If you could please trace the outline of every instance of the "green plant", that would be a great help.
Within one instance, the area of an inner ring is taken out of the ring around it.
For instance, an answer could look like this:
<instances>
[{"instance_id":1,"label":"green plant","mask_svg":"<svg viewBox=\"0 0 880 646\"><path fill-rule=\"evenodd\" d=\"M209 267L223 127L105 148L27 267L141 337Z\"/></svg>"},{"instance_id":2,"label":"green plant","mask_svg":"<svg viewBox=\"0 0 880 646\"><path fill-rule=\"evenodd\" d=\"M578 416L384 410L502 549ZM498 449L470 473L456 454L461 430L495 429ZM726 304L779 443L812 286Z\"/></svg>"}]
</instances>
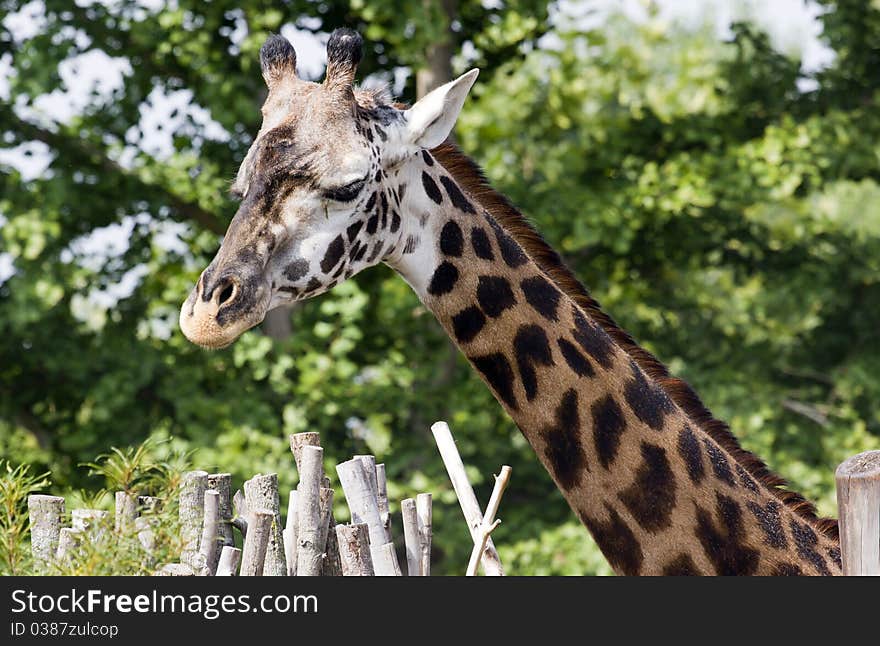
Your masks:
<instances>
[{"instance_id":1,"label":"green plant","mask_svg":"<svg viewBox=\"0 0 880 646\"><path fill-rule=\"evenodd\" d=\"M0 551L0 574L9 575L24 574L30 565L30 552L26 537L28 533L27 496L51 484L47 474L31 475L29 465L20 465L14 468L8 461L0 459L0 466L4 472L0 476Z\"/></svg>"}]
</instances>

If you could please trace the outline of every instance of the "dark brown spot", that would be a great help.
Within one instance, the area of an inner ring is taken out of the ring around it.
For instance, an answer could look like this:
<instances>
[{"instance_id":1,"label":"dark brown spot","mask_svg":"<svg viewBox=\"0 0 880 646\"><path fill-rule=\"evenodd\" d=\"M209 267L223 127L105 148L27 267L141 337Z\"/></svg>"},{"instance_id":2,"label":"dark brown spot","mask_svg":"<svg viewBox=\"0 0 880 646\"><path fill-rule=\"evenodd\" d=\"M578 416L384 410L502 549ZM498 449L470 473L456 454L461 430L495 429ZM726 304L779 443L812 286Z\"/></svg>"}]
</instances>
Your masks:
<instances>
[{"instance_id":1,"label":"dark brown spot","mask_svg":"<svg viewBox=\"0 0 880 646\"><path fill-rule=\"evenodd\" d=\"M535 365L549 366L554 365L547 337L543 329L536 325L521 325L514 339L514 353L527 399L530 401L534 399L538 390L537 377L535 369Z\"/></svg>"},{"instance_id":2,"label":"dark brown spot","mask_svg":"<svg viewBox=\"0 0 880 646\"><path fill-rule=\"evenodd\" d=\"M582 377L593 377L595 373L587 358L570 342L567 339L560 337L558 343L560 350L568 366L577 374Z\"/></svg>"},{"instance_id":3,"label":"dark brown spot","mask_svg":"<svg viewBox=\"0 0 880 646\"><path fill-rule=\"evenodd\" d=\"M620 437L626 427L626 422L620 407L611 395L604 395L591 406L591 413L593 424L593 434L596 451L600 462L604 468L608 469L615 459L619 448Z\"/></svg>"},{"instance_id":4,"label":"dark brown spot","mask_svg":"<svg viewBox=\"0 0 880 646\"><path fill-rule=\"evenodd\" d=\"M677 448L679 454L685 462L686 469L691 480L695 484L699 484L705 476L705 471L699 441L689 426L686 425L679 433Z\"/></svg>"},{"instance_id":5,"label":"dark brown spot","mask_svg":"<svg viewBox=\"0 0 880 646\"><path fill-rule=\"evenodd\" d=\"M344 241L342 235L339 235L330 243L320 264L321 270L325 273L329 273L336 265L339 261L345 249Z\"/></svg>"},{"instance_id":6,"label":"dark brown spot","mask_svg":"<svg viewBox=\"0 0 880 646\"><path fill-rule=\"evenodd\" d=\"M464 309L452 317L453 330L456 338L460 343L466 343L472 340L481 331L485 324L486 320L485 316L479 308L475 306L471 306Z\"/></svg>"},{"instance_id":7,"label":"dark brown spot","mask_svg":"<svg viewBox=\"0 0 880 646\"><path fill-rule=\"evenodd\" d=\"M509 282L506 278L499 276L480 276L478 281L477 292L477 299L484 312L490 317L495 318L499 316L504 311L512 307L516 302L512 289Z\"/></svg>"},{"instance_id":8,"label":"dark brown spot","mask_svg":"<svg viewBox=\"0 0 880 646\"><path fill-rule=\"evenodd\" d=\"M551 321L558 321L557 309L561 295L558 289L542 275L538 275L533 277L524 279L520 284L527 302L540 314L545 318Z\"/></svg>"},{"instance_id":9,"label":"dark brown spot","mask_svg":"<svg viewBox=\"0 0 880 646\"><path fill-rule=\"evenodd\" d=\"M613 343L605 331L588 321L577 305L572 304L572 313L575 326L572 332L573 338L598 364L607 369L612 367Z\"/></svg>"},{"instance_id":10,"label":"dark brown spot","mask_svg":"<svg viewBox=\"0 0 880 646\"><path fill-rule=\"evenodd\" d=\"M774 501L767 502L766 506L762 506L752 501L748 501L747 507L757 520L765 535L765 543L774 548L783 548L787 545L787 541L780 517L780 513L781 505Z\"/></svg>"},{"instance_id":11,"label":"dark brown spot","mask_svg":"<svg viewBox=\"0 0 880 646\"><path fill-rule=\"evenodd\" d=\"M506 357L499 353L469 358L474 365L501 399L505 403L512 409L517 410L517 402L513 391L514 373Z\"/></svg>"},{"instance_id":12,"label":"dark brown spot","mask_svg":"<svg viewBox=\"0 0 880 646\"><path fill-rule=\"evenodd\" d=\"M478 257L487 260L494 260L494 255L489 237L483 229L475 226L471 231L471 243L475 253Z\"/></svg>"},{"instance_id":13,"label":"dark brown spot","mask_svg":"<svg viewBox=\"0 0 880 646\"><path fill-rule=\"evenodd\" d=\"M716 512L720 527L716 522L712 514L698 505L696 506L697 526L695 533L706 555L719 575L751 575L756 572L759 561L759 553L743 543L744 531L740 506L735 500L716 491Z\"/></svg>"},{"instance_id":14,"label":"dark brown spot","mask_svg":"<svg viewBox=\"0 0 880 646\"><path fill-rule=\"evenodd\" d=\"M445 261L436 268L428 287L428 292L436 297L451 292L459 277L459 273L455 265Z\"/></svg>"},{"instance_id":15,"label":"dark brown spot","mask_svg":"<svg viewBox=\"0 0 880 646\"><path fill-rule=\"evenodd\" d=\"M540 432L545 444L544 455L549 465L549 469L564 490L570 490L580 484L584 471L588 469L586 454L581 443L580 422L578 412L578 395L574 389L570 389L563 394L555 413L556 423Z\"/></svg>"},{"instance_id":16,"label":"dark brown spot","mask_svg":"<svg viewBox=\"0 0 880 646\"><path fill-rule=\"evenodd\" d=\"M453 257L461 257L463 249L463 235L460 227L456 222L449 220L442 228L440 236L440 247L443 254Z\"/></svg>"},{"instance_id":17,"label":"dark brown spot","mask_svg":"<svg viewBox=\"0 0 880 646\"><path fill-rule=\"evenodd\" d=\"M582 511L578 510L578 516L591 533L603 554L610 564L616 571L629 576L639 575L644 557L641 547L633 532L616 510L606 503L605 505L609 520L603 522L592 518Z\"/></svg>"},{"instance_id":18,"label":"dark brown spot","mask_svg":"<svg viewBox=\"0 0 880 646\"><path fill-rule=\"evenodd\" d=\"M619 497L635 519L646 531L655 532L670 527L675 502L677 484L664 448L642 441L641 448L642 462L636 472L635 480L627 489L620 493Z\"/></svg>"},{"instance_id":19,"label":"dark brown spot","mask_svg":"<svg viewBox=\"0 0 880 646\"><path fill-rule=\"evenodd\" d=\"M632 378L626 385L624 393L625 398L630 407L639 419L653 429L659 431L663 430L666 415L670 414L674 409L672 402L663 390L656 384L647 380L645 374L635 363L631 361Z\"/></svg>"},{"instance_id":20,"label":"dark brown spot","mask_svg":"<svg viewBox=\"0 0 880 646\"><path fill-rule=\"evenodd\" d=\"M442 195L437 185L430 175L423 171L421 177L424 190L428 197L437 204L442 204Z\"/></svg>"},{"instance_id":21,"label":"dark brown spot","mask_svg":"<svg viewBox=\"0 0 880 646\"><path fill-rule=\"evenodd\" d=\"M715 476L732 487L736 486L730 464L722 450L712 441L708 438L704 438L704 442Z\"/></svg>"},{"instance_id":22,"label":"dark brown spot","mask_svg":"<svg viewBox=\"0 0 880 646\"><path fill-rule=\"evenodd\" d=\"M700 574L689 554L682 553L663 568L663 576L697 576Z\"/></svg>"}]
</instances>

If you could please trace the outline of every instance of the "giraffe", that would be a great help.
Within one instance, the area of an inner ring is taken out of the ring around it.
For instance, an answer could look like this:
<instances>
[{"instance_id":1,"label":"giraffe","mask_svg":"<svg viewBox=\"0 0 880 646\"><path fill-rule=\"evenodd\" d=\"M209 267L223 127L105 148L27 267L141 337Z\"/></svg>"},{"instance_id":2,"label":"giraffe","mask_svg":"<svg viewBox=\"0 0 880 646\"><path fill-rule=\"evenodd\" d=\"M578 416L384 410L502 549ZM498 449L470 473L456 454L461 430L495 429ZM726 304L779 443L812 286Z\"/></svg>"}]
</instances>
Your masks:
<instances>
[{"instance_id":1,"label":"giraffe","mask_svg":"<svg viewBox=\"0 0 880 646\"><path fill-rule=\"evenodd\" d=\"M576 515L591 534L616 573L628 575L829 575L841 572L836 522L816 517L814 507L741 447L725 424L713 418L687 384L676 378L603 312L554 251L503 196L492 189L477 166L446 140L478 73L476 69L433 91L410 107L393 103L384 91L355 89L354 81L363 41L356 32L339 28L328 39L326 79L319 84L297 78L295 49L282 36L270 36L260 51L261 71L268 88L262 125L231 187L242 200L219 250L180 309L180 327L190 341L209 348L223 348L259 322L271 308L316 296L371 265L384 262L398 272L430 310L525 436Z\"/></svg>"}]
</instances>

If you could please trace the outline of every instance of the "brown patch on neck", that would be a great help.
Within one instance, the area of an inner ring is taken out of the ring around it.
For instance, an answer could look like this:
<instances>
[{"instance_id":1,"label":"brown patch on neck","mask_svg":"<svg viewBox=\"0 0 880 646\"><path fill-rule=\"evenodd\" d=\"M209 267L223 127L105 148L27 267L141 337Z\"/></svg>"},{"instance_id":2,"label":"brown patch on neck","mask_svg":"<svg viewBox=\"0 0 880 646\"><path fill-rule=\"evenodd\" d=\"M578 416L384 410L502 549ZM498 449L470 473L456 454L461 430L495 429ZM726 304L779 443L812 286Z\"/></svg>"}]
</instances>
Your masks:
<instances>
[{"instance_id":1,"label":"brown patch on neck","mask_svg":"<svg viewBox=\"0 0 880 646\"><path fill-rule=\"evenodd\" d=\"M654 380L699 428L717 442L749 473L762 483L777 498L797 515L808 521L825 536L838 541L838 525L835 519L817 518L815 506L798 493L784 489L787 484L783 478L773 472L754 454L742 448L726 423L715 418L688 384L682 380L670 375L668 369L650 353L643 348L605 312L565 264L559 255L542 237L506 197L493 189L480 168L453 144L445 143L431 151L435 158L465 190L507 230L546 274L596 322L601 325L618 346L628 354L650 378Z\"/></svg>"}]
</instances>

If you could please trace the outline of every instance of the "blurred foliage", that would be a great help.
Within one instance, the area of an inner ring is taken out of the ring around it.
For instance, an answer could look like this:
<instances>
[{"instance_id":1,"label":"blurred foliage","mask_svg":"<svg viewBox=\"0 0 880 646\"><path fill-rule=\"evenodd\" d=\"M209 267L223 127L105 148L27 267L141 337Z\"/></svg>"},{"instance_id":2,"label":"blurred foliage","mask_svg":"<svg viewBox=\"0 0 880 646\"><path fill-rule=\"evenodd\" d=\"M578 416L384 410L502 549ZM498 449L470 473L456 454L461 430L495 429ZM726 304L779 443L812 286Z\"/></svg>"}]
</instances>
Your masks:
<instances>
[{"instance_id":1,"label":"blurred foliage","mask_svg":"<svg viewBox=\"0 0 880 646\"><path fill-rule=\"evenodd\" d=\"M13 260L15 272L0 288L0 456L51 472L55 494L102 486L76 466L117 445L120 453L101 463L110 487L145 486L123 478L140 442L150 437L169 457L193 450L198 469L232 471L236 484L256 473L278 472L283 491L294 484L286 433L320 431L329 471L353 454L371 452L387 464L390 498L397 501L423 490L435 493L435 572L461 572L469 556L469 537L427 427L436 419L448 419L482 500L489 498L492 470L509 463L514 471L494 536L508 570L519 575L610 572L522 437L405 285L387 268L373 269L292 312L293 336L278 342L254 330L226 351L206 352L187 343L175 326L179 305L211 256L235 207L225 190L258 125L262 88L256 52L267 34L289 24L320 34L342 24L362 29L369 41L361 75L423 66L424 50L448 25L433 3L349 2L179 1L154 12L127 0L102 5L45 0L36 32L25 37L0 28L0 70L9 69L10 97L0 96L0 134L4 148L35 141L52 155L48 169L32 179L0 163L0 252ZM458 139L502 191L523 209L616 319L696 389L717 416L728 421L745 444L833 515L833 467L851 453L877 447L880 434L880 110L880 6L871 0L825 0L823 40L836 52L832 65L807 79L797 61L776 51L767 36L748 23L734 24L727 42L708 28L684 29L653 14L639 25L617 16L587 28L538 2L457 2L455 67L485 67L459 124ZM40 99L65 90L64 60L98 49L122 63L122 86L108 95L96 92L77 114L61 122L40 114ZM227 133L214 136L196 111L174 120L171 152L152 151L142 117L156 95L183 91ZM121 248L92 248L113 234L129 239ZM23 2L0 0L0 17L20 11ZM410 72L402 94L411 100L414 86ZM119 295L119 282L137 286Z\"/></svg>"}]
</instances>

